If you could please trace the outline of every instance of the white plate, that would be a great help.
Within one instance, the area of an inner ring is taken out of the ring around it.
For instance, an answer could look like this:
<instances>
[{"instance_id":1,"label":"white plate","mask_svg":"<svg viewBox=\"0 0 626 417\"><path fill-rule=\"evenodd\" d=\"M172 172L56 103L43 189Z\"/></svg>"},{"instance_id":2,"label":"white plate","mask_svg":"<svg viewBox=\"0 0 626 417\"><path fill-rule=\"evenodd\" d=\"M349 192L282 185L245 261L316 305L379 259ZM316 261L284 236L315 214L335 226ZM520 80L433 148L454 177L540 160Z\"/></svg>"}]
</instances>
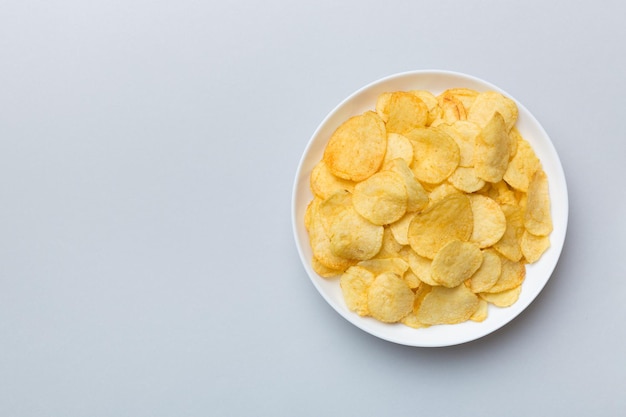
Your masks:
<instances>
[{"instance_id":1,"label":"white plate","mask_svg":"<svg viewBox=\"0 0 626 417\"><path fill-rule=\"evenodd\" d=\"M310 263L312 254L303 220L306 207L313 197L309 185L309 176L314 165L321 159L325 145L335 129L348 118L374 108L377 96L385 91L422 89L437 94L448 88L464 87L482 91L491 90L498 91L515 100L512 96L499 88L478 78L455 72L432 70L425 70L396 74L374 82L357 91L342 102L323 120L311 138L298 167L293 191L292 210L292 220L296 243L303 265L314 285L327 302L342 316L357 327L384 340L410 346L434 347L455 345L475 340L493 332L508 323L522 312L539 294L552 274L562 250L566 233L568 214L568 197L565 176L557 153L547 134L539 123L523 105L516 101L519 109L518 129L525 139L529 141L542 163L549 180L552 214L554 229L551 235L551 246L537 263L527 266L527 276L519 299L512 307L498 308L490 305L488 318L480 323L470 321L455 325L441 325L423 329L413 329L401 324L385 324L371 318L360 317L346 307L337 279L325 279L314 273Z\"/></svg>"}]
</instances>

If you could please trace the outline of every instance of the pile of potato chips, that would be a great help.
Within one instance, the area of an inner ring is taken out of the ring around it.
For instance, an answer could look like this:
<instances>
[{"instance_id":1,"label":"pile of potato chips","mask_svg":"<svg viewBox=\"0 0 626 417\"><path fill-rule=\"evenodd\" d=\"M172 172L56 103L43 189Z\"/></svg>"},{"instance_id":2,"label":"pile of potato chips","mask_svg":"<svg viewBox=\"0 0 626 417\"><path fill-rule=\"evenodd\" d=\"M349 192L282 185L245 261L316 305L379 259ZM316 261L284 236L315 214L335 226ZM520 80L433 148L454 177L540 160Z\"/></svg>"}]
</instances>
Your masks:
<instances>
[{"instance_id":1,"label":"pile of potato chips","mask_svg":"<svg viewBox=\"0 0 626 417\"><path fill-rule=\"evenodd\" d=\"M552 228L547 177L533 149L516 128L518 110L514 101L495 91L480 92L464 88L454 88L437 95L425 90L387 92L378 97L375 109L350 118L337 128L328 141L322 159L312 170L310 184L314 197L307 208L304 220L313 253L312 266L319 275L329 279L337 277L348 308L361 316L369 316L386 323L402 323L413 328L486 320L489 304L506 308L518 300L526 274L526 264L536 262L549 247Z\"/></svg>"}]
</instances>

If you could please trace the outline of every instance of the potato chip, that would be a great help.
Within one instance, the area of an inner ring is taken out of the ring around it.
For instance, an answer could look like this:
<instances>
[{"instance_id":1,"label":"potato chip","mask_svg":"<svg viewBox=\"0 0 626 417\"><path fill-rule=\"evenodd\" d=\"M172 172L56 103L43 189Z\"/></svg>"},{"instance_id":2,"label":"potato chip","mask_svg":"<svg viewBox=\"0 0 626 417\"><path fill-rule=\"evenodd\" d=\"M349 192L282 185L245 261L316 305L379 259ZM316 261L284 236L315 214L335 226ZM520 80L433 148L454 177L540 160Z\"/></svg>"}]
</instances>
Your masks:
<instances>
[{"instance_id":1,"label":"potato chip","mask_svg":"<svg viewBox=\"0 0 626 417\"><path fill-rule=\"evenodd\" d=\"M375 225L357 213L351 205L344 209L336 218L332 219L329 227L328 236L330 240L330 249L336 255L346 259L363 260L369 259L375 256L379 251L382 245L383 227Z\"/></svg>"},{"instance_id":2,"label":"potato chip","mask_svg":"<svg viewBox=\"0 0 626 417\"><path fill-rule=\"evenodd\" d=\"M505 181L500 181L495 183L491 183L486 195L501 205L507 204L512 205L518 205L519 202L517 197L515 191L510 188Z\"/></svg>"},{"instance_id":3,"label":"potato chip","mask_svg":"<svg viewBox=\"0 0 626 417\"><path fill-rule=\"evenodd\" d=\"M526 207L524 215L524 226L529 232L536 236L546 236L551 232L553 228L550 209L550 200L548 186L548 180L544 171L540 169L536 171L529 185L527 196Z\"/></svg>"},{"instance_id":4,"label":"potato chip","mask_svg":"<svg viewBox=\"0 0 626 417\"><path fill-rule=\"evenodd\" d=\"M387 123L388 119L388 108L393 92L386 92L379 95L376 102L375 107L376 112L383 122Z\"/></svg>"},{"instance_id":5,"label":"potato chip","mask_svg":"<svg viewBox=\"0 0 626 417\"><path fill-rule=\"evenodd\" d=\"M411 247L417 254L432 259L441 248L452 240L468 241L472 234L473 224L473 215L469 198L465 195L459 193L450 195L435 203L424 211L417 214L410 223L408 239Z\"/></svg>"},{"instance_id":6,"label":"potato chip","mask_svg":"<svg viewBox=\"0 0 626 417\"><path fill-rule=\"evenodd\" d=\"M352 206L352 194L346 190L339 190L325 199L319 201L317 209L318 211L320 220L327 234L330 232L330 224L348 207Z\"/></svg>"},{"instance_id":7,"label":"potato chip","mask_svg":"<svg viewBox=\"0 0 626 417\"><path fill-rule=\"evenodd\" d=\"M308 223L309 225L308 232L313 255L321 264L330 269L343 271L357 262L350 259L336 255L331 248L331 242L326 230L321 221L318 208L320 204L313 204L309 206L310 210Z\"/></svg>"},{"instance_id":8,"label":"potato chip","mask_svg":"<svg viewBox=\"0 0 626 417\"><path fill-rule=\"evenodd\" d=\"M523 220L523 211L518 205L505 204L500 206L506 218L506 229L501 239L493 245L494 249L507 258L512 261L518 261L522 258L522 254L520 246L520 240L524 231Z\"/></svg>"},{"instance_id":9,"label":"potato chip","mask_svg":"<svg viewBox=\"0 0 626 417\"><path fill-rule=\"evenodd\" d=\"M499 204L488 197L478 194L470 195L470 200L474 223L470 241L475 243L481 248L485 248L491 246L500 240L504 234L506 229L506 218Z\"/></svg>"},{"instance_id":10,"label":"potato chip","mask_svg":"<svg viewBox=\"0 0 626 417\"><path fill-rule=\"evenodd\" d=\"M480 300L479 301L479 306L475 313L468 319L475 322L481 322L485 320L488 316L488 302L482 299Z\"/></svg>"},{"instance_id":11,"label":"potato chip","mask_svg":"<svg viewBox=\"0 0 626 417\"><path fill-rule=\"evenodd\" d=\"M419 287L422 283L422 282L410 269L404 273L403 278L407 283L411 289L415 289Z\"/></svg>"},{"instance_id":12,"label":"potato chip","mask_svg":"<svg viewBox=\"0 0 626 417\"><path fill-rule=\"evenodd\" d=\"M380 171L367 179L357 183L354 189L352 200L355 210L362 216L377 225L383 225L392 223L401 218L405 213L407 209L407 190L402 177L397 173L390 171Z\"/></svg>"},{"instance_id":13,"label":"potato chip","mask_svg":"<svg viewBox=\"0 0 626 417\"><path fill-rule=\"evenodd\" d=\"M501 272L500 276L495 284L484 292L491 293L495 293L505 291L521 285L524 280L526 273L525 265L521 262L514 262L504 257L501 257Z\"/></svg>"},{"instance_id":14,"label":"potato chip","mask_svg":"<svg viewBox=\"0 0 626 417\"><path fill-rule=\"evenodd\" d=\"M474 157L474 167L478 177L493 183L501 181L508 166L510 151L510 143L504 119L500 113L495 113L489 122L484 126L475 140Z\"/></svg>"},{"instance_id":15,"label":"potato chip","mask_svg":"<svg viewBox=\"0 0 626 417\"><path fill-rule=\"evenodd\" d=\"M477 125L469 121L459 120L449 125L445 124L438 125L438 129L442 130L452 138L458 145L460 153L459 166L464 167L473 167L474 163L474 150L476 138L482 129Z\"/></svg>"},{"instance_id":16,"label":"potato chip","mask_svg":"<svg viewBox=\"0 0 626 417\"><path fill-rule=\"evenodd\" d=\"M525 260L529 263L535 263L550 246L550 241L549 236L536 236L525 230L520 241L520 247Z\"/></svg>"},{"instance_id":17,"label":"potato chip","mask_svg":"<svg viewBox=\"0 0 626 417\"><path fill-rule=\"evenodd\" d=\"M343 190L352 191L354 188L354 182L339 178L333 175L323 161L321 161L313 168L310 179L310 186L313 193L317 196L323 199L327 198L336 192Z\"/></svg>"},{"instance_id":18,"label":"potato chip","mask_svg":"<svg viewBox=\"0 0 626 417\"><path fill-rule=\"evenodd\" d=\"M471 277L468 283L471 291L475 293L478 293L486 291L493 287L498 280L501 274L501 260L499 255L493 249L487 249L482 252L483 256L483 260L479 268Z\"/></svg>"},{"instance_id":19,"label":"potato chip","mask_svg":"<svg viewBox=\"0 0 626 417\"><path fill-rule=\"evenodd\" d=\"M446 197L455 194L462 194L457 188L452 185L448 183L442 183L434 188L429 195L429 203L428 207L429 207L442 200Z\"/></svg>"},{"instance_id":20,"label":"potato chip","mask_svg":"<svg viewBox=\"0 0 626 417\"><path fill-rule=\"evenodd\" d=\"M340 286L345 301L348 308L361 316L369 316L368 301L368 292L370 285L374 282L375 276L373 273L362 267L358 266L352 266L345 271L341 276L340 281Z\"/></svg>"},{"instance_id":21,"label":"potato chip","mask_svg":"<svg viewBox=\"0 0 626 417\"><path fill-rule=\"evenodd\" d=\"M409 250L408 261L411 270L419 279L421 281L431 286L436 286L440 284L432 278L432 260L421 256L416 253L412 250Z\"/></svg>"},{"instance_id":22,"label":"potato chip","mask_svg":"<svg viewBox=\"0 0 626 417\"><path fill-rule=\"evenodd\" d=\"M466 110L461 100L451 94L445 92L437 97L439 106L442 110L440 118L435 120L431 125L437 125L441 123L450 124L460 120L467 120L467 115Z\"/></svg>"},{"instance_id":23,"label":"potato chip","mask_svg":"<svg viewBox=\"0 0 626 417\"><path fill-rule=\"evenodd\" d=\"M312 260L312 267L315 272L320 276L324 278L332 278L342 275L343 271L339 269L335 269L329 268L321 263L317 258L313 257Z\"/></svg>"},{"instance_id":24,"label":"potato chip","mask_svg":"<svg viewBox=\"0 0 626 417\"><path fill-rule=\"evenodd\" d=\"M457 324L468 320L477 311L480 306L480 301L478 297L468 289L465 285L462 284L453 288L449 288L441 286L433 287L424 297L416 314L416 320L421 323L429 325L448 324Z\"/></svg>"},{"instance_id":25,"label":"potato chip","mask_svg":"<svg viewBox=\"0 0 626 417\"><path fill-rule=\"evenodd\" d=\"M472 193L477 191L481 189L485 186L485 181L482 179L477 177L476 173L473 167L463 167L459 166L454 172L448 179L448 180L453 186L462 191L468 193Z\"/></svg>"},{"instance_id":26,"label":"potato chip","mask_svg":"<svg viewBox=\"0 0 626 417\"><path fill-rule=\"evenodd\" d=\"M389 229L390 229L394 237L397 242L403 245L408 245L408 231L410 223L415 215L415 213L406 213L402 218L395 222L389 225Z\"/></svg>"},{"instance_id":27,"label":"potato chip","mask_svg":"<svg viewBox=\"0 0 626 417\"><path fill-rule=\"evenodd\" d=\"M407 194L407 201L406 212L414 212L422 209L428 204L429 198L423 186L415 178L411 170L405 160L397 158L387 163L385 169L399 174L403 179Z\"/></svg>"},{"instance_id":28,"label":"potato chip","mask_svg":"<svg viewBox=\"0 0 626 417\"><path fill-rule=\"evenodd\" d=\"M446 90L441 94L449 97L451 96L460 101L463 105L466 110L470 109L479 93L478 91L472 89L464 88L451 88Z\"/></svg>"},{"instance_id":29,"label":"potato chip","mask_svg":"<svg viewBox=\"0 0 626 417\"><path fill-rule=\"evenodd\" d=\"M408 263L398 256L394 258L377 258L361 261L356 265L363 268L364 268L376 275L386 272L392 272L402 277L409 268Z\"/></svg>"},{"instance_id":30,"label":"potato chip","mask_svg":"<svg viewBox=\"0 0 626 417\"><path fill-rule=\"evenodd\" d=\"M414 294L406 282L399 275L389 272L380 274L376 277L370 286L368 292L368 308L371 315L378 320L387 323L392 323L397 322L410 313L413 308L414 298Z\"/></svg>"},{"instance_id":31,"label":"potato chip","mask_svg":"<svg viewBox=\"0 0 626 417\"><path fill-rule=\"evenodd\" d=\"M468 112L467 120L475 123L482 127L486 126L493 117L496 112L501 114L505 123L507 133L515 124L518 117L518 108L514 101L498 92L492 91L486 91L477 95Z\"/></svg>"},{"instance_id":32,"label":"potato chip","mask_svg":"<svg viewBox=\"0 0 626 417\"><path fill-rule=\"evenodd\" d=\"M414 158L413 151L413 147L409 139L406 137L396 133L388 133L387 138L387 148L383 163L383 168L390 161L400 158L406 161L407 165L411 164Z\"/></svg>"},{"instance_id":33,"label":"potato chip","mask_svg":"<svg viewBox=\"0 0 626 417\"><path fill-rule=\"evenodd\" d=\"M428 127L414 129L406 134L405 136L411 140L414 150L414 160L411 168L416 178L420 181L433 184L437 184L443 181L455 170L458 165L460 157L459 148L455 141L448 135L440 129Z\"/></svg>"},{"instance_id":34,"label":"potato chip","mask_svg":"<svg viewBox=\"0 0 626 417\"><path fill-rule=\"evenodd\" d=\"M323 159L332 174L341 178L354 181L361 181L374 174L380 167L383 161L387 145L387 136L385 124L376 113L369 111L359 115L352 117L338 127L331 137L324 151Z\"/></svg>"},{"instance_id":35,"label":"potato chip","mask_svg":"<svg viewBox=\"0 0 626 417\"><path fill-rule=\"evenodd\" d=\"M394 237L390 228L384 228L381 248L376 257L379 258L393 258L398 256L403 247L403 245L396 241Z\"/></svg>"},{"instance_id":36,"label":"potato chip","mask_svg":"<svg viewBox=\"0 0 626 417\"><path fill-rule=\"evenodd\" d=\"M515 155L509 163L507 169L504 174L503 179L512 187L523 192L527 192L530 181L537 170L541 168L540 162L529 143L526 140L522 139L517 142L517 151Z\"/></svg>"},{"instance_id":37,"label":"potato chip","mask_svg":"<svg viewBox=\"0 0 626 417\"><path fill-rule=\"evenodd\" d=\"M496 306L501 308L508 307L512 305L518 300L521 293L522 287L521 285L510 289L495 293L482 293L478 294L480 298Z\"/></svg>"},{"instance_id":38,"label":"potato chip","mask_svg":"<svg viewBox=\"0 0 626 417\"><path fill-rule=\"evenodd\" d=\"M455 287L471 277L479 268L483 260L483 256L481 251L478 246L472 243L453 240L440 249L433 259L431 268L432 274L432 278L439 284L449 288Z\"/></svg>"},{"instance_id":39,"label":"potato chip","mask_svg":"<svg viewBox=\"0 0 626 417\"><path fill-rule=\"evenodd\" d=\"M438 101L435 95L428 91L424 90L411 90L410 93L415 95L423 101L426 105L428 109L429 114L428 116L427 125L432 125L433 121L439 118L441 114L441 109L439 106Z\"/></svg>"},{"instance_id":40,"label":"potato chip","mask_svg":"<svg viewBox=\"0 0 626 417\"><path fill-rule=\"evenodd\" d=\"M387 132L393 133L404 134L416 128L425 126L428 120L428 107L422 100L415 95L407 92L393 92L389 100L386 108L388 116L386 123Z\"/></svg>"}]
</instances>

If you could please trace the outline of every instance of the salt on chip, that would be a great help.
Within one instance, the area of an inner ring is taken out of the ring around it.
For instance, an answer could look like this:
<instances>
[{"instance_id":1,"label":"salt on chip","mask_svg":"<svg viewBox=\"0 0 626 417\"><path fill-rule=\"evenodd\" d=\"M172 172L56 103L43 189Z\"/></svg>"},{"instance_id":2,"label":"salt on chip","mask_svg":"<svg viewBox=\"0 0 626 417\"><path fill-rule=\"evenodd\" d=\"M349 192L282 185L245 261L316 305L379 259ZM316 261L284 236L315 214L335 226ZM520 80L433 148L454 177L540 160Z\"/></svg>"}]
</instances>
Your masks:
<instances>
[{"instance_id":1,"label":"salt on chip","mask_svg":"<svg viewBox=\"0 0 626 417\"><path fill-rule=\"evenodd\" d=\"M418 322L429 325L448 324L457 324L468 320L477 311L480 306L480 299L464 285L462 284L453 288L441 287L443 286L434 287L425 295L416 314L416 318Z\"/></svg>"},{"instance_id":2,"label":"salt on chip","mask_svg":"<svg viewBox=\"0 0 626 417\"><path fill-rule=\"evenodd\" d=\"M459 163L460 155L459 147L456 143L450 136L440 129L429 127L412 129L405 136L409 138L412 142L414 150L414 160L411 168L416 178L420 181L433 184L437 184L441 182L454 172Z\"/></svg>"},{"instance_id":3,"label":"salt on chip","mask_svg":"<svg viewBox=\"0 0 626 417\"><path fill-rule=\"evenodd\" d=\"M399 158L405 160L407 164L411 164L414 158L413 151L413 147L409 139L402 135L395 133L388 133L387 138L387 148L383 163L383 167L390 161Z\"/></svg>"},{"instance_id":4,"label":"salt on chip","mask_svg":"<svg viewBox=\"0 0 626 417\"><path fill-rule=\"evenodd\" d=\"M535 263L543 254L550 246L550 241L549 236L536 236L525 230L520 241L520 247L525 260L529 263Z\"/></svg>"},{"instance_id":5,"label":"salt on chip","mask_svg":"<svg viewBox=\"0 0 626 417\"><path fill-rule=\"evenodd\" d=\"M412 311L414 300L414 294L406 282L399 276L391 272L386 272L377 276L369 287L368 294L368 308L371 316L383 322L388 323L398 322Z\"/></svg>"},{"instance_id":6,"label":"salt on chip","mask_svg":"<svg viewBox=\"0 0 626 417\"><path fill-rule=\"evenodd\" d=\"M492 249L483 250L483 261L479 268L471 277L468 284L471 291L475 293L485 292L495 285L499 278L501 273L501 260L499 255Z\"/></svg>"},{"instance_id":7,"label":"salt on chip","mask_svg":"<svg viewBox=\"0 0 626 417\"><path fill-rule=\"evenodd\" d=\"M390 171L381 171L376 173L367 179L357 183L354 189L352 200L355 210L361 215L376 225L383 225L392 223L399 219L406 213L407 207L407 190L402 177L397 173Z\"/></svg>"},{"instance_id":8,"label":"salt on chip","mask_svg":"<svg viewBox=\"0 0 626 417\"><path fill-rule=\"evenodd\" d=\"M503 117L505 122L507 133L515 124L518 117L518 108L514 101L498 92L492 91L486 91L477 95L468 112L467 119L477 124L482 127L486 126L492 118L495 113L500 113Z\"/></svg>"},{"instance_id":9,"label":"salt on chip","mask_svg":"<svg viewBox=\"0 0 626 417\"><path fill-rule=\"evenodd\" d=\"M432 278L441 285L449 288L456 287L472 276L479 268L483 260L483 255L478 246L472 243L453 240L440 249L435 256L432 262Z\"/></svg>"},{"instance_id":10,"label":"salt on chip","mask_svg":"<svg viewBox=\"0 0 626 417\"><path fill-rule=\"evenodd\" d=\"M395 133L404 134L412 130L417 127L425 126L428 120L428 107L422 100L415 95L407 92L398 91L392 93L386 106L387 114L386 128L388 132Z\"/></svg>"},{"instance_id":11,"label":"salt on chip","mask_svg":"<svg viewBox=\"0 0 626 417\"><path fill-rule=\"evenodd\" d=\"M506 229L506 218L499 204L490 198L479 194L469 196L474 220L473 229L470 241L475 243L481 248L485 248L491 246L500 240L504 234Z\"/></svg>"},{"instance_id":12,"label":"salt on chip","mask_svg":"<svg viewBox=\"0 0 626 417\"><path fill-rule=\"evenodd\" d=\"M450 195L435 203L424 211L417 214L410 223L408 239L411 247L417 254L432 259L440 249L452 240L468 241L472 234L473 226L473 215L470 200L466 195L459 193Z\"/></svg>"},{"instance_id":13,"label":"salt on chip","mask_svg":"<svg viewBox=\"0 0 626 417\"><path fill-rule=\"evenodd\" d=\"M524 216L524 225L527 230L534 235L539 236L546 236L551 233L553 228L550 209L550 200L548 182L547 176L543 170L539 169L535 173L529 185L527 196L526 206Z\"/></svg>"},{"instance_id":14,"label":"salt on chip","mask_svg":"<svg viewBox=\"0 0 626 417\"><path fill-rule=\"evenodd\" d=\"M323 159L332 174L341 178L354 181L361 181L374 174L382 165L387 145L387 134L384 122L375 112L369 111L362 114L351 117L337 128L330 138L323 155Z\"/></svg>"},{"instance_id":15,"label":"salt on chip","mask_svg":"<svg viewBox=\"0 0 626 417\"><path fill-rule=\"evenodd\" d=\"M348 308L361 316L365 316L369 315L368 302L368 291L375 278L375 274L360 266L352 266L345 271L341 276L339 283L345 301Z\"/></svg>"},{"instance_id":16,"label":"salt on chip","mask_svg":"<svg viewBox=\"0 0 626 417\"><path fill-rule=\"evenodd\" d=\"M474 157L474 167L478 177L493 183L501 181L508 166L510 151L510 142L506 128L505 122L501 114L496 112L488 123L484 126L475 140Z\"/></svg>"}]
</instances>

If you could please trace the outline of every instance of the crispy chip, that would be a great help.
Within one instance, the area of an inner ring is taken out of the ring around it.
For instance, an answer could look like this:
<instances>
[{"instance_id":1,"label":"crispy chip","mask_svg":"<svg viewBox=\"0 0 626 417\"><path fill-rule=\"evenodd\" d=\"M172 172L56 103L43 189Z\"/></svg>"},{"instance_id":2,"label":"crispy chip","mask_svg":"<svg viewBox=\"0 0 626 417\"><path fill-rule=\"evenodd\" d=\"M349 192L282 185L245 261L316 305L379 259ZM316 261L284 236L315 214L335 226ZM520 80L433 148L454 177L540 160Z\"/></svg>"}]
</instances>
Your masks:
<instances>
[{"instance_id":1,"label":"crispy chip","mask_svg":"<svg viewBox=\"0 0 626 417\"><path fill-rule=\"evenodd\" d=\"M528 263L535 263L550 246L550 241L549 236L536 236L525 230L520 241L520 247L523 255L525 259Z\"/></svg>"},{"instance_id":2,"label":"crispy chip","mask_svg":"<svg viewBox=\"0 0 626 417\"><path fill-rule=\"evenodd\" d=\"M333 269L329 268L320 262L317 258L313 257L312 260L312 267L315 272L319 275L324 278L332 278L342 275L343 271L339 269Z\"/></svg>"},{"instance_id":3,"label":"crispy chip","mask_svg":"<svg viewBox=\"0 0 626 417\"><path fill-rule=\"evenodd\" d=\"M428 120L429 113L427 105L419 98L415 95L407 92L398 91L393 93L389 99L386 108L388 116L386 123L386 127L387 131L393 133L404 134L416 128L425 126Z\"/></svg>"},{"instance_id":4,"label":"crispy chip","mask_svg":"<svg viewBox=\"0 0 626 417\"><path fill-rule=\"evenodd\" d=\"M369 315L368 304L368 292L370 285L374 282L375 276L373 273L362 267L358 266L352 266L345 271L341 276L340 281L340 287L342 291L344 299L348 308L361 316L365 316Z\"/></svg>"},{"instance_id":5,"label":"crispy chip","mask_svg":"<svg viewBox=\"0 0 626 417\"><path fill-rule=\"evenodd\" d=\"M508 165L507 169L504 174L503 178L511 187L524 192L528 191L529 184L535 172L542 167L532 148L526 140L522 139L517 142L517 152Z\"/></svg>"},{"instance_id":6,"label":"crispy chip","mask_svg":"<svg viewBox=\"0 0 626 417\"><path fill-rule=\"evenodd\" d=\"M445 91L442 95L451 96L455 98L461 102L466 110L470 109L479 93L478 91L472 89L464 88L450 88Z\"/></svg>"},{"instance_id":7,"label":"crispy chip","mask_svg":"<svg viewBox=\"0 0 626 417\"><path fill-rule=\"evenodd\" d=\"M474 163L474 150L476 138L482 129L476 124L468 121L460 120L449 125L445 124L438 125L438 128L450 136L458 145L460 153L459 166L464 167L473 167Z\"/></svg>"},{"instance_id":8,"label":"crispy chip","mask_svg":"<svg viewBox=\"0 0 626 417\"><path fill-rule=\"evenodd\" d=\"M422 283L422 281L409 269L404 273L403 278L407 283L411 289L415 289L419 287Z\"/></svg>"},{"instance_id":9,"label":"crispy chip","mask_svg":"<svg viewBox=\"0 0 626 417\"><path fill-rule=\"evenodd\" d=\"M415 215L415 213L408 213L397 221L389 225L389 228L395 239L399 243L403 245L408 245L408 231L410 223Z\"/></svg>"},{"instance_id":10,"label":"crispy chip","mask_svg":"<svg viewBox=\"0 0 626 417\"><path fill-rule=\"evenodd\" d=\"M375 106L376 112L383 122L387 123L388 119L388 108L393 92L386 92L379 95L376 102Z\"/></svg>"},{"instance_id":11,"label":"crispy chip","mask_svg":"<svg viewBox=\"0 0 626 417\"><path fill-rule=\"evenodd\" d=\"M482 293L478 294L480 298L498 307L508 307L514 304L518 300L521 293L522 286L520 285L510 289L495 293Z\"/></svg>"},{"instance_id":12,"label":"crispy chip","mask_svg":"<svg viewBox=\"0 0 626 417\"><path fill-rule=\"evenodd\" d=\"M435 120L431 125L437 125L441 123L447 124L451 124L458 121L467 119L466 109L461 100L449 92L445 92L437 97L439 106L442 110L440 118Z\"/></svg>"},{"instance_id":13,"label":"crispy chip","mask_svg":"<svg viewBox=\"0 0 626 417\"><path fill-rule=\"evenodd\" d=\"M478 297L468 289L465 285L462 284L453 288L441 287L443 286L434 287L425 295L416 314L416 320L421 323L429 325L446 324L454 324L466 321L477 311L480 306L480 301Z\"/></svg>"},{"instance_id":14,"label":"crispy chip","mask_svg":"<svg viewBox=\"0 0 626 417\"><path fill-rule=\"evenodd\" d=\"M481 248L485 248L491 246L500 240L504 234L506 229L506 218L501 208L498 203L488 197L478 194L470 196L471 207L474 221L473 229L470 241L475 243Z\"/></svg>"},{"instance_id":15,"label":"crispy chip","mask_svg":"<svg viewBox=\"0 0 626 417\"><path fill-rule=\"evenodd\" d=\"M310 184L312 192L317 196L323 199L327 198L336 192L342 190L352 191L354 188L354 182L350 181L334 176L323 161L321 161L313 168L310 179Z\"/></svg>"},{"instance_id":16,"label":"crispy chip","mask_svg":"<svg viewBox=\"0 0 626 417\"><path fill-rule=\"evenodd\" d=\"M478 94L468 112L467 119L477 124L482 127L486 126L490 121L496 112L500 113L503 116L507 132L515 125L518 117L518 111L516 103L509 98L495 91L488 91Z\"/></svg>"},{"instance_id":17,"label":"crispy chip","mask_svg":"<svg viewBox=\"0 0 626 417\"><path fill-rule=\"evenodd\" d=\"M448 180L453 186L462 191L468 193L472 193L477 191L481 189L485 186L485 181L482 179L477 177L476 173L473 167L463 167L459 166L454 172L448 179Z\"/></svg>"},{"instance_id":18,"label":"crispy chip","mask_svg":"<svg viewBox=\"0 0 626 417\"><path fill-rule=\"evenodd\" d=\"M479 268L472 276L469 281L469 287L472 292L477 293L486 291L493 287L500 277L501 271L501 260L499 255L493 249L483 250L483 261Z\"/></svg>"},{"instance_id":19,"label":"crispy chip","mask_svg":"<svg viewBox=\"0 0 626 417\"><path fill-rule=\"evenodd\" d=\"M319 213L319 204L313 204L308 207L310 207L309 222L309 237L313 255L321 264L330 269L343 271L350 266L357 262L337 255L331 250L331 242L326 230L321 221Z\"/></svg>"},{"instance_id":20,"label":"crispy chip","mask_svg":"<svg viewBox=\"0 0 626 417\"><path fill-rule=\"evenodd\" d=\"M504 174L508 166L510 151L510 142L506 128L505 121L500 113L495 113L489 122L484 126L475 140L474 159L474 165L477 176L485 180L493 183L501 181Z\"/></svg>"},{"instance_id":21,"label":"crispy chip","mask_svg":"<svg viewBox=\"0 0 626 417\"><path fill-rule=\"evenodd\" d=\"M441 248L452 240L468 241L472 234L473 224L473 216L470 201L466 195L458 193L450 195L439 201L414 217L409 226L408 240L411 247L417 254L432 259Z\"/></svg>"},{"instance_id":22,"label":"crispy chip","mask_svg":"<svg viewBox=\"0 0 626 417\"><path fill-rule=\"evenodd\" d=\"M536 236L547 236L553 229L550 210L550 200L548 186L548 180L544 171L540 169L536 171L529 185L527 196L526 207L524 215L524 226L529 232Z\"/></svg>"},{"instance_id":23,"label":"crispy chip","mask_svg":"<svg viewBox=\"0 0 626 417\"><path fill-rule=\"evenodd\" d=\"M505 291L521 285L525 277L526 273L525 265L521 262L514 262L504 257L501 257L501 273L496 283L490 288L483 292L494 293Z\"/></svg>"},{"instance_id":24,"label":"crispy chip","mask_svg":"<svg viewBox=\"0 0 626 417\"><path fill-rule=\"evenodd\" d=\"M470 320L477 322L481 322L485 320L488 316L488 302L482 299L480 300L479 301L479 306L475 313L470 317Z\"/></svg>"},{"instance_id":25,"label":"crispy chip","mask_svg":"<svg viewBox=\"0 0 626 417\"><path fill-rule=\"evenodd\" d=\"M411 168L416 178L420 181L433 184L438 184L447 178L457 168L460 158L459 147L451 137L441 130L436 128L425 127L414 129L405 135L412 141L414 152L414 161Z\"/></svg>"},{"instance_id":26,"label":"crispy chip","mask_svg":"<svg viewBox=\"0 0 626 417\"><path fill-rule=\"evenodd\" d=\"M415 178L407 163L402 159L395 159L388 162L385 169L399 174L403 179L407 194L407 203L406 212L414 212L422 209L428 204L429 198L423 186Z\"/></svg>"},{"instance_id":27,"label":"crispy chip","mask_svg":"<svg viewBox=\"0 0 626 417\"><path fill-rule=\"evenodd\" d=\"M408 261L411 271L423 282L431 286L436 286L440 284L432 278L432 260L421 256L416 253L412 250L410 250L408 256Z\"/></svg>"},{"instance_id":28,"label":"crispy chip","mask_svg":"<svg viewBox=\"0 0 626 417\"><path fill-rule=\"evenodd\" d=\"M471 277L479 268L483 260L483 256L481 251L476 244L468 242L462 242L458 240L453 240L439 250L432 261L432 278L439 284L449 288L455 287Z\"/></svg>"},{"instance_id":29,"label":"crispy chip","mask_svg":"<svg viewBox=\"0 0 626 417\"><path fill-rule=\"evenodd\" d=\"M517 205L505 204L500 206L506 218L506 228L502 238L492 246L502 255L509 259L509 260L517 262L522 258L522 254L520 246L520 240L524 231L523 220L523 210Z\"/></svg>"},{"instance_id":30,"label":"crispy chip","mask_svg":"<svg viewBox=\"0 0 626 417\"><path fill-rule=\"evenodd\" d=\"M386 272L392 272L402 277L409 268L408 263L398 256L394 258L377 258L361 261L356 265L363 268L364 268L376 275Z\"/></svg>"},{"instance_id":31,"label":"crispy chip","mask_svg":"<svg viewBox=\"0 0 626 417\"><path fill-rule=\"evenodd\" d=\"M413 147L409 139L402 135L395 133L388 133L387 138L387 148L383 164L384 168L388 162L398 158L400 158L406 161L407 165L411 164L414 158Z\"/></svg>"},{"instance_id":32,"label":"crispy chip","mask_svg":"<svg viewBox=\"0 0 626 417\"><path fill-rule=\"evenodd\" d=\"M390 228L384 228L382 243L381 249L376 256L378 258L393 258L398 257L403 247L403 245L396 241L394 237Z\"/></svg>"},{"instance_id":33,"label":"crispy chip","mask_svg":"<svg viewBox=\"0 0 626 417\"><path fill-rule=\"evenodd\" d=\"M407 190L402 177L397 173L390 171L380 171L367 179L356 184L352 199L355 210L362 216L377 225L383 225L392 223L401 218L405 213L407 209Z\"/></svg>"},{"instance_id":34,"label":"crispy chip","mask_svg":"<svg viewBox=\"0 0 626 417\"><path fill-rule=\"evenodd\" d=\"M424 90L411 90L410 93L415 95L423 101L426 105L428 109L429 114L428 116L427 125L432 125L433 121L439 118L441 114L441 109L439 106L437 98L431 92Z\"/></svg>"},{"instance_id":35,"label":"crispy chip","mask_svg":"<svg viewBox=\"0 0 626 417\"><path fill-rule=\"evenodd\" d=\"M387 136L385 124L376 113L369 111L360 115L352 117L342 124L332 135L325 149L323 159L332 174L341 178L354 181L361 181L374 174L380 167L383 161L387 145ZM356 148L360 151L355 152Z\"/></svg>"},{"instance_id":36,"label":"crispy chip","mask_svg":"<svg viewBox=\"0 0 626 417\"><path fill-rule=\"evenodd\" d=\"M414 294L406 282L396 274L390 272L386 272L377 276L369 287L368 296L368 308L371 315L382 322L391 323L397 322L410 313L413 308L414 298Z\"/></svg>"}]
</instances>

